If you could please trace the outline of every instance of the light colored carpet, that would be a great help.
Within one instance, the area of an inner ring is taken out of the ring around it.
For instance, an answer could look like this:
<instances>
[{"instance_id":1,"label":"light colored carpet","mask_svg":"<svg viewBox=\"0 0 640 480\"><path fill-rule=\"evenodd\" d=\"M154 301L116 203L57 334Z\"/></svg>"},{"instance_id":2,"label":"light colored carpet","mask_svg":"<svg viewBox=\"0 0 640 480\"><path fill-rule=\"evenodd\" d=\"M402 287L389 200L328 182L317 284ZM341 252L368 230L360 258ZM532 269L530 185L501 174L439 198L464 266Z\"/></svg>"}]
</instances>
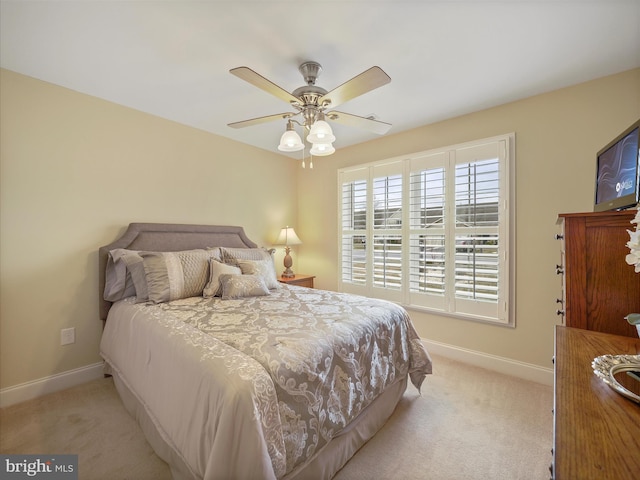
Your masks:
<instances>
[{"instance_id":1,"label":"light colored carpet","mask_svg":"<svg viewBox=\"0 0 640 480\"><path fill-rule=\"evenodd\" d=\"M547 480L551 458L553 393L550 387L495 373L434 355L434 374L425 379L422 396L410 385L390 420L351 460L336 476L335 480L401 479L406 480ZM111 379L105 378L0 410L0 452L4 454L79 454L79 478L83 480L161 480L171 478L168 466L154 454L137 425L122 406Z\"/></svg>"}]
</instances>

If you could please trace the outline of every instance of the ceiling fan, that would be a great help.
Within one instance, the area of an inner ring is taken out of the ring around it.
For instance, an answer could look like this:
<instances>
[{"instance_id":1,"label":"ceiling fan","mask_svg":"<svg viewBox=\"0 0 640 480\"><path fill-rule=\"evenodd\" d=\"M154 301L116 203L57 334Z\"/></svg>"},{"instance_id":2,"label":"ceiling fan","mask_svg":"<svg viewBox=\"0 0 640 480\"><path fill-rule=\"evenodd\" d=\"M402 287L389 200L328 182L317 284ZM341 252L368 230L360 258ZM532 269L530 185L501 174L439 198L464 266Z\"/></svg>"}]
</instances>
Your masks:
<instances>
[{"instance_id":1,"label":"ceiling fan","mask_svg":"<svg viewBox=\"0 0 640 480\"><path fill-rule=\"evenodd\" d=\"M328 109L332 109L339 105L384 85L390 82L391 78L378 66L372 67L330 91L314 84L322 69L319 63L312 61L306 61L299 66L299 70L307 84L290 93L251 69L244 66L231 69L230 73L242 79L288 103L295 111L275 114L227 124L234 128L241 128L281 119L287 119L287 128L278 147L280 151L290 152L304 149L304 143L295 131L294 122L303 127L308 132L306 139L312 144L311 155L329 155L335 151L332 144L335 139L327 120L346 125L367 129L377 134L383 135L391 128L391 124L368 117L364 117ZM301 114L302 122L292 118Z\"/></svg>"}]
</instances>

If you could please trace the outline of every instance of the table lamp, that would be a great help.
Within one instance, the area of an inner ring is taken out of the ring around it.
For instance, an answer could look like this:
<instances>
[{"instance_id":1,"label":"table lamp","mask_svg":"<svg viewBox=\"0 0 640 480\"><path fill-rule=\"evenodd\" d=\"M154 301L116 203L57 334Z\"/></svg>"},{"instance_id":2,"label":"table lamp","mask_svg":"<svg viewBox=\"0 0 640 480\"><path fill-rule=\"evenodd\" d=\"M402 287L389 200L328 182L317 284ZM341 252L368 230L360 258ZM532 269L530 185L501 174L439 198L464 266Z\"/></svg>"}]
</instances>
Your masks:
<instances>
[{"instance_id":1,"label":"table lamp","mask_svg":"<svg viewBox=\"0 0 640 480\"><path fill-rule=\"evenodd\" d=\"M285 250L284 265L285 269L281 276L285 278L293 278L295 275L291 268L293 263L292 258L290 255L290 246L300 244L302 243L292 227L287 226L282 228L276 241L276 245L285 245Z\"/></svg>"}]
</instances>

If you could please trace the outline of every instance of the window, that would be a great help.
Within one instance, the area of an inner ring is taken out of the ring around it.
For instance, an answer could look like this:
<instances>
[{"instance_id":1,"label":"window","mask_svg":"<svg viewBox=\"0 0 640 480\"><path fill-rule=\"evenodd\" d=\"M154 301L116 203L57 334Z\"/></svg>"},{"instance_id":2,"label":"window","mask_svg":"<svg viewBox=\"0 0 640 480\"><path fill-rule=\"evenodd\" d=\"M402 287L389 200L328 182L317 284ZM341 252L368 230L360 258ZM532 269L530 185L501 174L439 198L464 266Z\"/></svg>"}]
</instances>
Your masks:
<instances>
[{"instance_id":1,"label":"window","mask_svg":"<svg viewBox=\"0 0 640 480\"><path fill-rule=\"evenodd\" d=\"M339 172L341 216L340 221L340 290L393 300L410 307L503 324L511 324L510 301L513 253L510 216L512 163L514 135L507 135L353 168L344 169Z\"/></svg>"}]
</instances>

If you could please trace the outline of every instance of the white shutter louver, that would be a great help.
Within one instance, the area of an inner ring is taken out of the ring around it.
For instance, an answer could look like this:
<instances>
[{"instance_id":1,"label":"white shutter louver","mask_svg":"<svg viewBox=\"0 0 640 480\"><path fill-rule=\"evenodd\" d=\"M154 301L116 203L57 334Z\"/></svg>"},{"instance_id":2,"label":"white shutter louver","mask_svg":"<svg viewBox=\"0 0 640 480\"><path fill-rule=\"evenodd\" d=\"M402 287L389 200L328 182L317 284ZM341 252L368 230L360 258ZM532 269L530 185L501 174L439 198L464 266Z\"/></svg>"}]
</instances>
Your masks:
<instances>
[{"instance_id":1,"label":"white shutter louver","mask_svg":"<svg viewBox=\"0 0 640 480\"><path fill-rule=\"evenodd\" d=\"M410 197L411 201L410 222L411 227L410 244L410 291L441 295L445 294L445 237L444 233L445 199L445 167L427 168L410 174Z\"/></svg>"},{"instance_id":2,"label":"white shutter louver","mask_svg":"<svg viewBox=\"0 0 640 480\"><path fill-rule=\"evenodd\" d=\"M374 207L373 240L373 285L377 287L395 290L400 290L402 286L402 236L399 232L402 228L402 174L373 178Z\"/></svg>"},{"instance_id":3,"label":"white shutter louver","mask_svg":"<svg viewBox=\"0 0 640 480\"><path fill-rule=\"evenodd\" d=\"M455 295L459 298L497 302L499 273L498 250L499 202L500 197L499 184L499 158L494 158L456 165L455 188L455 209L456 213L455 226Z\"/></svg>"},{"instance_id":4,"label":"white shutter louver","mask_svg":"<svg viewBox=\"0 0 640 480\"><path fill-rule=\"evenodd\" d=\"M367 186L366 181L355 181L342 184L342 240L341 244L342 250L342 281L362 285L366 284L367 279L366 268L366 251L367 205Z\"/></svg>"}]
</instances>

